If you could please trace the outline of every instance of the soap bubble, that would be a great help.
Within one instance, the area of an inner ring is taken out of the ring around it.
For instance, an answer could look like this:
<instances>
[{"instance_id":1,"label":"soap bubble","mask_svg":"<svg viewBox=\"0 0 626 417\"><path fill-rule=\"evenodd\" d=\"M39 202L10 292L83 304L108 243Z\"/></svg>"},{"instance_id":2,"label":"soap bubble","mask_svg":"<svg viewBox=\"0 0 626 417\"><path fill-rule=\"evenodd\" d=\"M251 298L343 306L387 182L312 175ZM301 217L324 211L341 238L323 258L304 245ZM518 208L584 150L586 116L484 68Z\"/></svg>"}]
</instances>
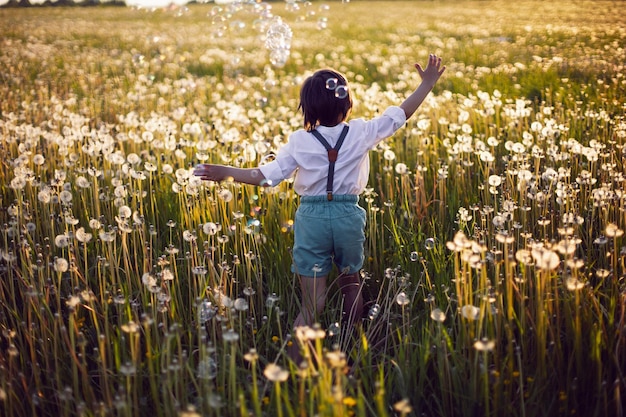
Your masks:
<instances>
[{"instance_id":1,"label":"soap bubble","mask_svg":"<svg viewBox=\"0 0 626 417\"><path fill-rule=\"evenodd\" d=\"M320 30L326 29L328 25L328 22L326 17L321 17L319 20L318 18L317 27Z\"/></svg>"},{"instance_id":2,"label":"soap bubble","mask_svg":"<svg viewBox=\"0 0 626 417\"><path fill-rule=\"evenodd\" d=\"M435 247L436 243L436 239L431 237L426 239L424 245L427 250L431 250Z\"/></svg>"},{"instance_id":3,"label":"soap bubble","mask_svg":"<svg viewBox=\"0 0 626 417\"><path fill-rule=\"evenodd\" d=\"M268 28L266 34L265 46L268 50L285 49L291 49L292 30L287 23L283 22L281 18L277 17L273 21Z\"/></svg>"},{"instance_id":4,"label":"soap bubble","mask_svg":"<svg viewBox=\"0 0 626 417\"><path fill-rule=\"evenodd\" d=\"M381 308L379 304L375 303L370 309L368 313L368 319L373 321L374 320L378 317Z\"/></svg>"},{"instance_id":5,"label":"soap bubble","mask_svg":"<svg viewBox=\"0 0 626 417\"><path fill-rule=\"evenodd\" d=\"M288 49L278 49L270 51L270 63L274 66L278 68L284 67L289 57L290 53Z\"/></svg>"},{"instance_id":6,"label":"soap bubble","mask_svg":"<svg viewBox=\"0 0 626 417\"><path fill-rule=\"evenodd\" d=\"M330 90L334 90L337 88L338 82L337 78L330 78L326 80L326 89Z\"/></svg>"},{"instance_id":7,"label":"soap bubble","mask_svg":"<svg viewBox=\"0 0 626 417\"><path fill-rule=\"evenodd\" d=\"M335 90L335 97L342 99L346 98L348 95L348 87L343 85L339 85Z\"/></svg>"},{"instance_id":8,"label":"soap bubble","mask_svg":"<svg viewBox=\"0 0 626 417\"><path fill-rule=\"evenodd\" d=\"M276 17L271 23L266 31L265 46L270 52L270 63L279 68L284 66L290 54L291 42L293 34L291 29L280 17Z\"/></svg>"},{"instance_id":9,"label":"soap bubble","mask_svg":"<svg viewBox=\"0 0 626 417\"><path fill-rule=\"evenodd\" d=\"M340 333L340 327L339 323L335 322L328 327L327 332L330 337L337 335Z\"/></svg>"}]
</instances>

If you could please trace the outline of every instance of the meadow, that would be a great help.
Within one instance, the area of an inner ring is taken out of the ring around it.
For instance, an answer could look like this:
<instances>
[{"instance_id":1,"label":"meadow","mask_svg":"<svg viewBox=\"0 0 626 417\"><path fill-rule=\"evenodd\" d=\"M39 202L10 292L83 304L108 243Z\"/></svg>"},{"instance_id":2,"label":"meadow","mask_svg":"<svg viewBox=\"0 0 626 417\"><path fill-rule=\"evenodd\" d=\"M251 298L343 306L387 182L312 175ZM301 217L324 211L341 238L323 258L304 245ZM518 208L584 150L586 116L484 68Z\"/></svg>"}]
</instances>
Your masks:
<instances>
[{"instance_id":1,"label":"meadow","mask_svg":"<svg viewBox=\"0 0 626 417\"><path fill-rule=\"evenodd\" d=\"M625 416L626 398L626 205L624 165L626 158L626 19L619 1L298 2L199 4L166 9L104 7L0 9L0 415L7 416L584 416ZM297 110L299 85L316 68L331 66L347 74L355 105L352 117L373 117L404 98L420 81L412 63L425 63L429 52L442 56L448 69L417 114L398 133L371 152L370 184L360 201L368 214L366 261L362 273L366 312L357 333L342 328L340 292L332 286L319 325L294 333L290 327L299 309L299 286L290 269L294 211L297 201L289 180L271 188L201 181L191 175L195 164L209 162L254 166L266 162L303 122ZM293 31L289 44L278 53L267 46L268 31L279 19ZM293 342L301 346L305 361L295 365L284 352Z\"/></svg>"}]
</instances>

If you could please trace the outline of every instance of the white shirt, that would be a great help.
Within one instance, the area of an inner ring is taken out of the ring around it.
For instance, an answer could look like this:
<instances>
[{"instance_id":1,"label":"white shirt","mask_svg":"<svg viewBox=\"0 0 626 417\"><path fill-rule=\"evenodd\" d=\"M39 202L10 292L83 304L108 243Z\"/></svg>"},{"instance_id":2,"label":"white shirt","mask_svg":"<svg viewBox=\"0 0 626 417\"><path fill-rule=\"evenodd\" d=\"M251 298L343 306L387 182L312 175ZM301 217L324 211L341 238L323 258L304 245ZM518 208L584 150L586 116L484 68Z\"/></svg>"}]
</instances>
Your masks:
<instances>
[{"instance_id":1,"label":"white shirt","mask_svg":"<svg viewBox=\"0 0 626 417\"><path fill-rule=\"evenodd\" d=\"M405 113L400 107L390 106L382 115L370 120L354 119L349 121L349 130L339 151L335 167L333 186L333 193L337 195L347 194L360 195L367 185L369 177L369 153L378 143L394 134L406 121ZM294 189L300 196L311 196L326 195L326 189L329 163L326 148L309 132L301 128L289 136L288 143L281 147L273 161L259 168L267 180L276 185L281 181L292 176L297 171L294 182ZM332 127L319 126L315 129L334 147L346 122Z\"/></svg>"}]
</instances>

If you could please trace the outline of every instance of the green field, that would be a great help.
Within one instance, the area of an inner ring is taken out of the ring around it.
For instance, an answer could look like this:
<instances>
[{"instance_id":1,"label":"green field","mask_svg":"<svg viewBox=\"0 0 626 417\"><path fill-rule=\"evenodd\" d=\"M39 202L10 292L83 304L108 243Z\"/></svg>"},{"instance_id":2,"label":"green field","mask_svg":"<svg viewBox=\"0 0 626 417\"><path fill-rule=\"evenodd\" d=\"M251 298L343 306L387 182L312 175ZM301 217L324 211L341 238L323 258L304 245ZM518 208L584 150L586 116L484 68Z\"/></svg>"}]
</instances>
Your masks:
<instances>
[{"instance_id":1,"label":"green field","mask_svg":"<svg viewBox=\"0 0 626 417\"><path fill-rule=\"evenodd\" d=\"M619 1L357 1L202 4L164 10L106 7L0 8L0 416L528 416L624 416L626 412L626 76L626 15ZM192 176L193 166L203 161L253 167L267 160L303 122L297 110L299 86L305 77L320 67L333 67L347 74L355 104L352 117L371 117L398 103L420 83L414 62L425 64L429 52L442 56L447 70L416 115L398 133L371 152L370 186L360 200L368 215L364 288L367 314L353 338L342 329L340 292L332 286L318 327L294 336L290 326L299 310L299 285L290 270L293 221L297 198L289 181L272 188L202 182ZM264 35L277 16L292 28L291 48L285 65L271 62ZM305 365L294 364L284 352L291 343L302 344Z\"/></svg>"}]
</instances>

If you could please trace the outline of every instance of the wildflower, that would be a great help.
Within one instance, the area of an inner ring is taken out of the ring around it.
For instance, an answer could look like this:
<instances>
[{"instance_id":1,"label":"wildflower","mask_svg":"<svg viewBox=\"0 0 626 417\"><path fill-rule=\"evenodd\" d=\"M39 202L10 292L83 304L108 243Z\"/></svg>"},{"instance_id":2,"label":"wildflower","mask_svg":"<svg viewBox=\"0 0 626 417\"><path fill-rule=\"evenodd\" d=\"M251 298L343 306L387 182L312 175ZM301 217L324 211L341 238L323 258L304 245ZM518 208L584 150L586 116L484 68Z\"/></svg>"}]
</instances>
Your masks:
<instances>
[{"instance_id":1,"label":"wildflower","mask_svg":"<svg viewBox=\"0 0 626 417\"><path fill-rule=\"evenodd\" d=\"M492 351L495 347L495 341L493 340L488 340L484 337L483 339L475 341L473 345L474 348L479 351Z\"/></svg>"},{"instance_id":2,"label":"wildflower","mask_svg":"<svg viewBox=\"0 0 626 417\"><path fill-rule=\"evenodd\" d=\"M275 382L283 382L287 380L289 376L289 372L280 367L280 366L273 363L268 364L263 372L264 376L270 381Z\"/></svg>"},{"instance_id":3,"label":"wildflower","mask_svg":"<svg viewBox=\"0 0 626 417\"><path fill-rule=\"evenodd\" d=\"M405 398L393 404L393 409L402 415L406 415L409 414L413 412L413 409L410 403L409 399Z\"/></svg>"},{"instance_id":4,"label":"wildflower","mask_svg":"<svg viewBox=\"0 0 626 417\"><path fill-rule=\"evenodd\" d=\"M600 268L595 273L598 278L603 279L607 278L610 274L612 272L606 269Z\"/></svg>"},{"instance_id":5,"label":"wildflower","mask_svg":"<svg viewBox=\"0 0 626 417\"><path fill-rule=\"evenodd\" d=\"M218 197L225 202L230 202L233 198L233 194L230 190L224 189L223 189L218 192Z\"/></svg>"},{"instance_id":6,"label":"wildflower","mask_svg":"<svg viewBox=\"0 0 626 417\"><path fill-rule=\"evenodd\" d=\"M201 417L201 414L197 412L193 406L189 405L186 410L180 411L178 415L178 417Z\"/></svg>"},{"instance_id":7,"label":"wildflower","mask_svg":"<svg viewBox=\"0 0 626 417\"><path fill-rule=\"evenodd\" d=\"M247 352L249 353L244 354L244 359L249 362L252 363L254 363L258 360L259 356L256 350L257 349L252 348Z\"/></svg>"},{"instance_id":8,"label":"wildflower","mask_svg":"<svg viewBox=\"0 0 626 417\"><path fill-rule=\"evenodd\" d=\"M461 312L462 316L469 320L474 320L478 319L480 311L481 310L477 307L472 305L465 305L461 308Z\"/></svg>"},{"instance_id":9,"label":"wildflower","mask_svg":"<svg viewBox=\"0 0 626 417\"><path fill-rule=\"evenodd\" d=\"M237 298L234 303L234 306L235 310L240 311L245 311L249 309L249 305L247 301L245 299L241 298Z\"/></svg>"},{"instance_id":10,"label":"wildflower","mask_svg":"<svg viewBox=\"0 0 626 417\"><path fill-rule=\"evenodd\" d=\"M444 322L446 318L446 314L440 309L438 308L433 309L430 314L431 319L435 321L440 323Z\"/></svg>"},{"instance_id":11,"label":"wildflower","mask_svg":"<svg viewBox=\"0 0 626 417\"><path fill-rule=\"evenodd\" d=\"M197 238L194 232L192 231L186 230L184 231L183 232L183 239L187 242L194 242L196 239Z\"/></svg>"},{"instance_id":12,"label":"wildflower","mask_svg":"<svg viewBox=\"0 0 626 417\"><path fill-rule=\"evenodd\" d=\"M124 205L122 206L120 206L118 210L118 214L119 218L123 220L127 219L131 217L132 211L129 206Z\"/></svg>"},{"instance_id":13,"label":"wildflower","mask_svg":"<svg viewBox=\"0 0 626 417\"><path fill-rule=\"evenodd\" d=\"M338 351L333 351L326 353L325 357L328 363L331 368L343 368L347 364L346 357L345 353Z\"/></svg>"},{"instance_id":14,"label":"wildflower","mask_svg":"<svg viewBox=\"0 0 626 417\"><path fill-rule=\"evenodd\" d=\"M305 326L300 326L295 329L296 333L296 337L302 342L306 342L312 340L323 339L326 335L324 330L318 325L314 325L313 327Z\"/></svg>"},{"instance_id":15,"label":"wildflower","mask_svg":"<svg viewBox=\"0 0 626 417\"><path fill-rule=\"evenodd\" d=\"M131 376L135 374L136 372L136 366L129 362L125 362L127 363L120 365L120 366L119 370L121 374L127 376Z\"/></svg>"},{"instance_id":16,"label":"wildflower","mask_svg":"<svg viewBox=\"0 0 626 417\"><path fill-rule=\"evenodd\" d=\"M45 162L45 158L44 156L40 154L36 154L33 158L33 163L36 165L40 166L44 164Z\"/></svg>"},{"instance_id":17,"label":"wildflower","mask_svg":"<svg viewBox=\"0 0 626 417\"><path fill-rule=\"evenodd\" d=\"M43 203L46 204L50 202L51 200L51 191L49 187L46 187L40 191L39 192L37 196L38 200Z\"/></svg>"},{"instance_id":18,"label":"wildflower","mask_svg":"<svg viewBox=\"0 0 626 417\"><path fill-rule=\"evenodd\" d=\"M488 179L488 184L493 187L497 187L501 185L502 179L499 175L490 175Z\"/></svg>"},{"instance_id":19,"label":"wildflower","mask_svg":"<svg viewBox=\"0 0 626 417\"><path fill-rule=\"evenodd\" d=\"M99 233L99 237L101 241L106 242L111 242L115 240L116 233L115 231L111 231L105 232L107 231L102 231Z\"/></svg>"},{"instance_id":20,"label":"wildflower","mask_svg":"<svg viewBox=\"0 0 626 417\"><path fill-rule=\"evenodd\" d=\"M164 268L159 274L162 281L173 281L175 277L174 276L173 272L168 268Z\"/></svg>"},{"instance_id":21,"label":"wildflower","mask_svg":"<svg viewBox=\"0 0 626 417\"><path fill-rule=\"evenodd\" d=\"M208 222L203 225L203 230L205 234L210 235L215 235L221 228L220 226L212 222Z\"/></svg>"},{"instance_id":22,"label":"wildflower","mask_svg":"<svg viewBox=\"0 0 626 417\"><path fill-rule=\"evenodd\" d=\"M202 265L197 265L199 266L194 266L192 269L192 274L194 275L203 276L207 274L208 270L206 266Z\"/></svg>"},{"instance_id":23,"label":"wildflower","mask_svg":"<svg viewBox=\"0 0 626 417\"><path fill-rule=\"evenodd\" d=\"M65 272L69 269L69 265L68 261L64 258L56 258L54 261L53 267L56 272Z\"/></svg>"},{"instance_id":24,"label":"wildflower","mask_svg":"<svg viewBox=\"0 0 626 417\"><path fill-rule=\"evenodd\" d=\"M570 239L564 239L560 241L559 241L556 247L557 251L563 255L573 255L576 250L576 244L574 240Z\"/></svg>"},{"instance_id":25,"label":"wildflower","mask_svg":"<svg viewBox=\"0 0 626 417\"><path fill-rule=\"evenodd\" d=\"M76 238L79 242L83 243L87 243L91 240L93 236L91 233L87 233L83 227L80 227L80 228L76 230L75 235Z\"/></svg>"},{"instance_id":26,"label":"wildflower","mask_svg":"<svg viewBox=\"0 0 626 417\"><path fill-rule=\"evenodd\" d=\"M534 264L533 263L533 258L530 251L525 249L521 249L516 252L515 257L517 261L523 264L530 265Z\"/></svg>"},{"instance_id":27,"label":"wildflower","mask_svg":"<svg viewBox=\"0 0 626 417\"><path fill-rule=\"evenodd\" d=\"M79 223L79 220L74 217L71 213L66 213L64 219L65 223L69 225L73 226Z\"/></svg>"},{"instance_id":28,"label":"wildflower","mask_svg":"<svg viewBox=\"0 0 626 417\"><path fill-rule=\"evenodd\" d=\"M70 245L70 239L68 235L66 234L60 234L55 237L55 245L59 248L64 248Z\"/></svg>"},{"instance_id":29,"label":"wildflower","mask_svg":"<svg viewBox=\"0 0 626 417\"><path fill-rule=\"evenodd\" d=\"M403 175L408 173L408 168L406 164L402 163L399 163L395 165L395 170L397 174Z\"/></svg>"},{"instance_id":30,"label":"wildflower","mask_svg":"<svg viewBox=\"0 0 626 417\"><path fill-rule=\"evenodd\" d=\"M90 188L91 185L89 181L83 176L80 176L76 178L76 183L78 187L83 188Z\"/></svg>"},{"instance_id":31,"label":"wildflower","mask_svg":"<svg viewBox=\"0 0 626 417\"><path fill-rule=\"evenodd\" d=\"M531 254L538 268L544 270L553 270L557 268L560 264L560 260L557 254L551 250L545 248L540 246L537 246L532 249Z\"/></svg>"},{"instance_id":32,"label":"wildflower","mask_svg":"<svg viewBox=\"0 0 626 417\"><path fill-rule=\"evenodd\" d=\"M143 274L142 278L142 282L145 286L150 287L156 286L157 284L157 280L155 276L148 272L147 272Z\"/></svg>"},{"instance_id":33,"label":"wildflower","mask_svg":"<svg viewBox=\"0 0 626 417\"><path fill-rule=\"evenodd\" d=\"M581 281L576 278L572 277L568 277L565 282L566 286L566 288L570 291L575 291L579 290L583 288L585 284Z\"/></svg>"},{"instance_id":34,"label":"wildflower","mask_svg":"<svg viewBox=\"0 0 626 417\"><path fill-rule=\"evenodd\" d=\"M72 200L73 198L72 193L66 190L63 190L59 195L59 199L62 203L67 204L69 204Z\"/></svg>"},{"instance_id":35,"label":"wildflower","mask_svg":"<svg viewBox=\"0 0 626 417\"><path fill-rule=\"evenodd\" d=\"M81 299L79 296L71 295L66 302L66 304L70 309L74 309L78 306L80 305Z\"/></svg>"},{"instance_id":36,"label":"wildflower","mask_svg":"<svg viewBox=\"0 0 626 417\"><path fill-rule=\"evenodd\" d=\"M239 334L234 331L235 330L230 329L224 333L223 334L223 340L227 342L235 342L239 340Z\"/></svg>"},{"instance_id":37,"label":"wildflower","mask_svg":"<svg viewBox=\"0 0 626 417\"><path fill-rule=\"evenodd\" d=\"M624 232L622 229L621 229L616 225L612 223L608 223L605 229L606 236L610 238L615 238L623 236Z\"/></svg>"},{"instance_id":38,"label":"wildflower","mask_svg":"<svg viewBox=\"0 0 626 417\"><path fill-rule=\"evenodd\" d=\"M127 323L120 326L121 330L125 332L126 333L134 333L138 332L140 328L138 324L131 320Z\"/></svg>"},{"instance_id":39,"label":"wildflower","mask_svg":"<svg viewBox=\"0 0 626 417\"><path fill-rule=\"evenodd\" d=\"M396 297L396 303L401 306L405 306L409 304L410 303L410 299L407 296L405 292L400 292Z\"/></svg>"},{"instance_id":40,"label":"wildflower","mask_svg":"<svg viewBox=\"0 0 626 417\"><path fill-rule=\"evenodd\" d=\"M95 219L90 219L89 221L89 225L92 229L96 230L101 228L102 226L99 220Z\"/></svg>"},{"instance_id":41,"label":"wildflower","mask_svg":"<svg viewBox=\"0 0 626 417\"><path fill-rule=\"evenodd\" d=\"M343 404L347 406L348 407L354 407L357 403L357 402L354 397L348 396L343 399Z\"/></svg>"},{"instance_id":42,"label":"wildflower","mask_svg":"<svg viewBox=\"0 0 626 417\"><path fill-rule=\"evenodd\" d=\"M197 376L201 379L210 380L214 379L217 375L218 366L215 361L212 357L207 357L198 362L198 368L196 372Z\"/></svg>"}]
</instances>

